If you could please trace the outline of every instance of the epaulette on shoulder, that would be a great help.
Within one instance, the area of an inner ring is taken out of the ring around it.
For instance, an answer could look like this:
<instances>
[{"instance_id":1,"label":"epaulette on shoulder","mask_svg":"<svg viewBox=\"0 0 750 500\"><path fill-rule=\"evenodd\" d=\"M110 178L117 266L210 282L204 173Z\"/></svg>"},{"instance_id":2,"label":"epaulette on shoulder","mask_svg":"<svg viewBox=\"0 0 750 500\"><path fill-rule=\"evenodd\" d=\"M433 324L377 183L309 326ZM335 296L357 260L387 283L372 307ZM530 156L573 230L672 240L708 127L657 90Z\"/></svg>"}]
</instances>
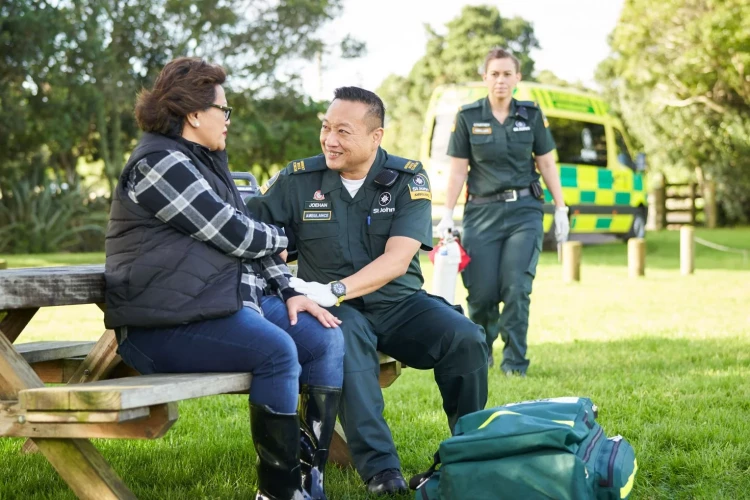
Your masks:
<instances>
[{"instance_id":1,"label":"epaulette on shoulder","mask_svg":"<svg viewBox=\"0 0 750 500\"><path fill-rule=\"evenodd\" d=\"M401 172L403 172L414 175L422 170L422 162L411 160L405 158L389 155L384 167Z\"/></svg>"},{"instance_id":2,"label":"epaulette on shoulder","mask_svg":"<svg viewBox=\"0 0 750 500\"><path fill-rule=\"evenodd\" d=\"M321 154L316 156L290 162L286 168L288 174L299 174L324 170L327 168L324 154Z\"/></svg>"},{"instance_id":3,"label":"epaulette on shoulder","mask_svg":"<svg viewBox=\"0 0 750 500\"><path fill-rule=\"evenodd\" d=\"M538 109L538 106L536 102L532 101L517 101L517 105L529 108Z\"/></svg>"},{"instance_id":4,"label":"epaulette on shoulder","mask_svg":"<svg viewBox=\"0 0 750 500\"><path fill-rule=\"evenodd\" d=\"M477 108L481 108L483 99L480 99L476 101L471 103L460 106L459 111L464 111Z\"/></svg>"}]
</instances>

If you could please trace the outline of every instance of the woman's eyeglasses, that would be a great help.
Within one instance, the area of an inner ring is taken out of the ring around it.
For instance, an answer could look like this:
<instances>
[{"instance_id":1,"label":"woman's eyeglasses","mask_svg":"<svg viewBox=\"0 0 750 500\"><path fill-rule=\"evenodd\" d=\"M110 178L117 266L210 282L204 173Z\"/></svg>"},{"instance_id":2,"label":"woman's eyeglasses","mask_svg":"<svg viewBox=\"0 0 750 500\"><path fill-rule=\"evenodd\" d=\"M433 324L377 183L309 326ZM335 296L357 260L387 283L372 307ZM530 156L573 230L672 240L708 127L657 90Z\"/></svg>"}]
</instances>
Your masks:
<instances>
[{"instance_id":1,"label":"woman's eyeglasses","mask_svg":"<svg viewBox=\"0 0 750 500\"><path fill-rule=\"evenodd\" d=\"M233 108L231 107L215 104L210 104L209 106L217 108L223 111L225 117L225 121L229 121Z\"/></svg>"}]
</instances>

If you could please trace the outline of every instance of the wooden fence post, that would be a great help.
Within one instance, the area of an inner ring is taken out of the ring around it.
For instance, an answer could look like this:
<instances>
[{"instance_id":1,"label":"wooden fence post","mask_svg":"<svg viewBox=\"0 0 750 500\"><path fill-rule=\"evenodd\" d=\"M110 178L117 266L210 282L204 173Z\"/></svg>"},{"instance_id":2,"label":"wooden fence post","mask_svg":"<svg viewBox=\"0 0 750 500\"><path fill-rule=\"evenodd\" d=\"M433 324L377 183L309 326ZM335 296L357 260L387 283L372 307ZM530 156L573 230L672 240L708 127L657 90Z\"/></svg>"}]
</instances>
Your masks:
<instances>
[{"instance_id":1,"label":"wooden fence post","mask_svg":"<svg viewBox=\"0 0 750 500\"><path fill-rule=\"evenodd\" d=\"M628 241L628 268L630 277L635 277L644 276L645 272L646 242L644 238L630 238Z\"/></svg>"},{"instance_id":2,"label":"wooden fence post","mask_svg":"<svg viewBox=\"0 0 750 500\"><path fill-rule=\"evenodd\" d=\"M706 227L712 229L716 228L717 222L717 216L716 193L715 182L711 180L706 180L703 185L704 210Z\"/></svg>"},{"instance_id":3,"label":"wooden fence post","mask_svg":"<svg viewBox=\"0 0 750 500\"><path fill-rule=\"evenodd\" d=\"M576 282L580 281L580 268L582 252L582 243L579 241L568 241L563 243L562 250L563 276L563 280L565 283Z\"/></svg>"},{"instance_id":4,"label":"wooden fence post","mask_svg":"<svg viewBox=\"0 0 750 500\"><path fill-rule=\"evenodd\" d=\"M682 226L680 230L680 270L682 275L686 275L693 274L694 270L694 255L695 251L694 232L694 228L691 226Z\"/></svg>"},{"instance_id":5,"label":"wooden fence post","mask_svg":"<svg viewBox=\"0 0 750 500\"><path fill-rule=\"evenodd\" d=\"M654 188L653 195L654 193L655 225L657 230L661 230L665 229L667 224L666 209L666 179L663 173L657 173L654 177Z\"/></svg>"},{"instance_id":6,"label":"wooden fence post","mask_svg":"<svg viewBox=\"0 0 750 500\"><path fill-rule=\"evenodd\" d=\"M697 188L697 183L691 181L690 186L690 225L695 226L696 224L697 212L696 208Z\"/></svg>"}]
</instances>

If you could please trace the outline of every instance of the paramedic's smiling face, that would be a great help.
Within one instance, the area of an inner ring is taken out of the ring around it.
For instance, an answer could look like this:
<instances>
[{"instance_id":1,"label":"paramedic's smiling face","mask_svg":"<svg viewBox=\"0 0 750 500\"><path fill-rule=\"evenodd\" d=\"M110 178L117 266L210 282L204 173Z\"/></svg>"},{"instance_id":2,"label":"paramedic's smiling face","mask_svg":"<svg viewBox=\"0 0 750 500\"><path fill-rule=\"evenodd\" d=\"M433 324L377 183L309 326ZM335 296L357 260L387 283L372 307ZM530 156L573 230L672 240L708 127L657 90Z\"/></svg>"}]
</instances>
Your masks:
<instances>
[{"instance_id":1,"label":"paramedic's smiling face","mask_svg":"<svg viewBox=\"0 0 750 500\"><path fill-rule=\"evenodd\" d=\"M513 90L521 79L521 74L516 68L514 61L510 58L491 59L487 64L486 70L483 76L483 79L488 89L489 95L497 99L503 100L512 97Z\"/></svg>"},{"instance_id":2,"label":"paramedic's smiling face","mask_svg":"<svg viewBox=\"0 0 750 500\"><path fill-rule=\"evenodd\" d=\"M335 99L328 109L322 121L320 137L321 148L325 156L328 168L340 172L343 177L350 179L359 179L365 177L374 160L383 135L383 128L368 113L369 107L364 103L339 99Z\"/></svg>"}]
</instances>

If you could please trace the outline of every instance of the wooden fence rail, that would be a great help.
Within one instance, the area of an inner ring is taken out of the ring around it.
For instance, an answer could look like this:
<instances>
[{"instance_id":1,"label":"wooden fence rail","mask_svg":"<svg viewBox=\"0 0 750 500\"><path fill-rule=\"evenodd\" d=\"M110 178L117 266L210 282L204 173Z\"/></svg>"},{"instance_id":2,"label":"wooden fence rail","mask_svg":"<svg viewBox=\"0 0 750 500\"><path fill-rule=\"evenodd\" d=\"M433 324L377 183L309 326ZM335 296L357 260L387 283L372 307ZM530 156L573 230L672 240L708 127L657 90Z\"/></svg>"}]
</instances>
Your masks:
<instances>
[{"instance_id":1,"label":"wooden fence rail","mask_svg":"<svg viewBox=\"0 0 750 500\"><path fill-rule=\"evenodd\" d=\"M701 184L696 182L670 183L663 174L657 174L654 184L655 229L665 229L670 226L687 224L692 226L701 225L711 228L716 227L716 210L715 187L713 181L707 181Z\"/></svg>"}]
</instances>

